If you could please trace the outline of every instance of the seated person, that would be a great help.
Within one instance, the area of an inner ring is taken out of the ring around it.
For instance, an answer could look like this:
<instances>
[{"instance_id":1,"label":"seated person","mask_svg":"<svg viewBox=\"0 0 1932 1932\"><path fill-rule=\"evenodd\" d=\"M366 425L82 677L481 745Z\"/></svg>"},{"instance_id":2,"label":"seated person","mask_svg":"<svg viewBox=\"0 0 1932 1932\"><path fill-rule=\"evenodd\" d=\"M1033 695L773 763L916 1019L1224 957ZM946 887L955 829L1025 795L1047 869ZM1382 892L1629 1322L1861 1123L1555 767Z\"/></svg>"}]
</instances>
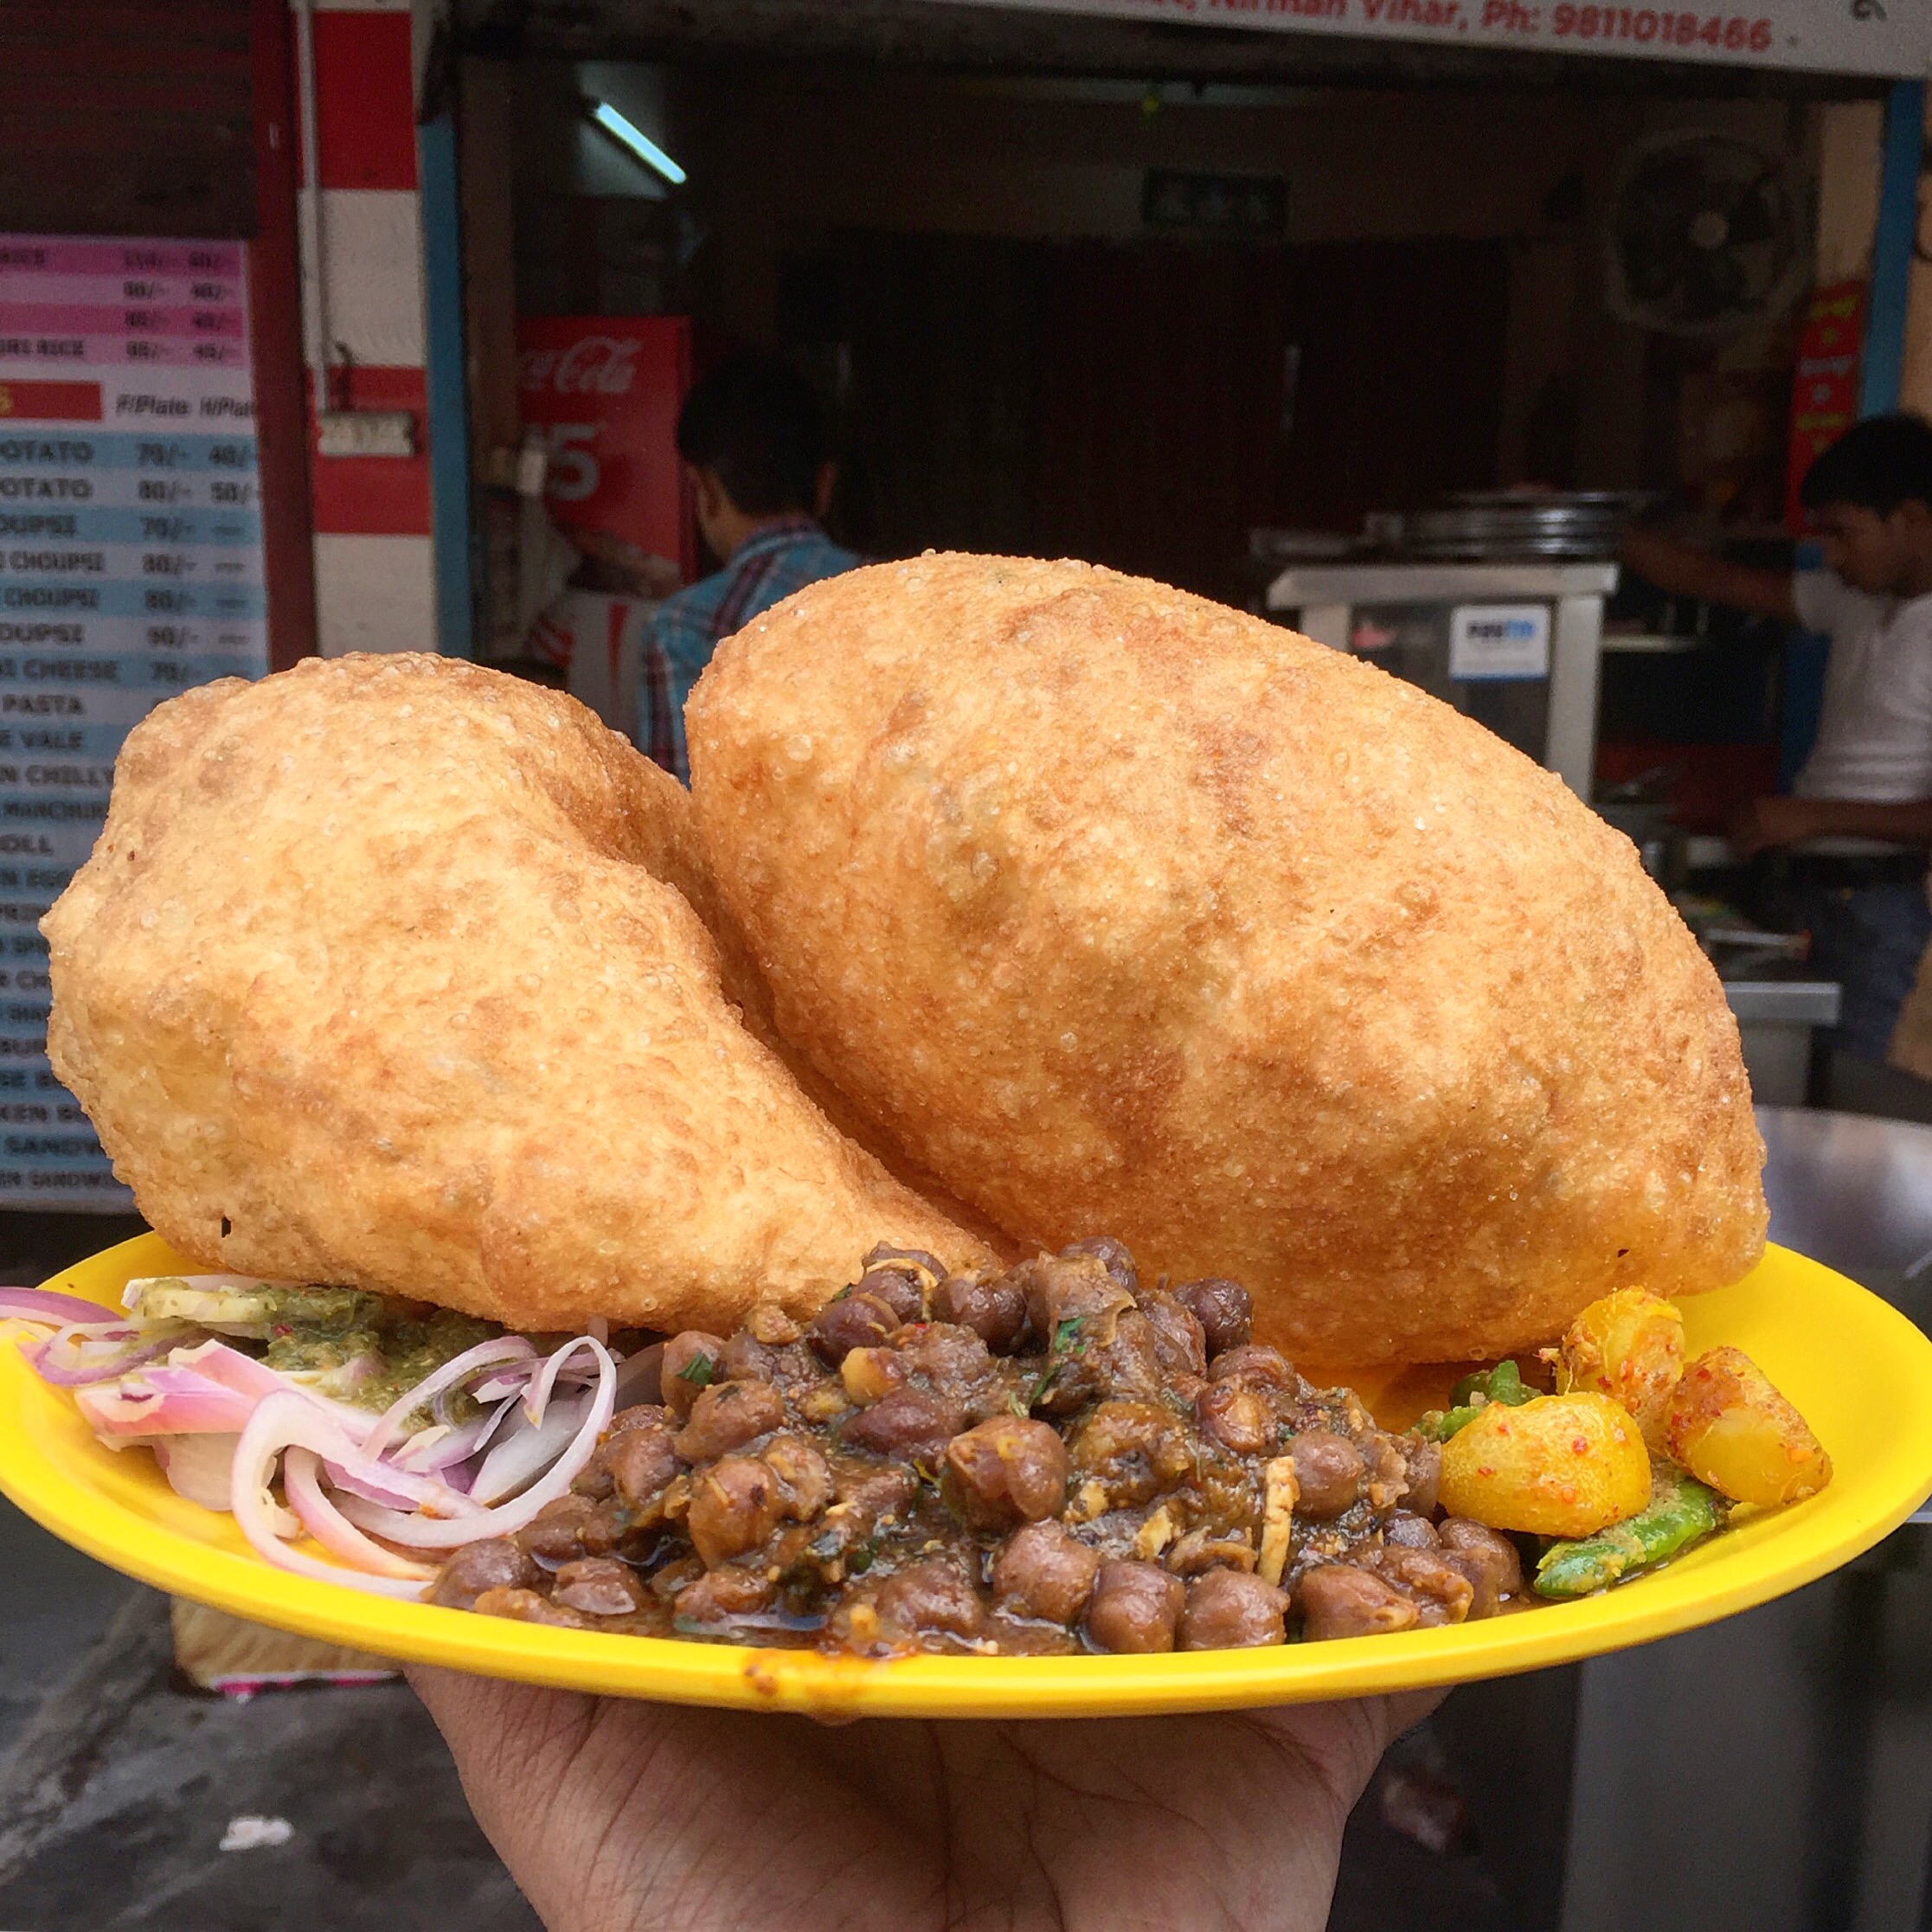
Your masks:
<instances>
[{"instance_id":1,"label":"seated person","mask_svg":"<svg viewBox=\"0 0 1932 1932\"><path fill-rule=\"evenodd\" d=\"M829 503L836 476L817 399L806 380L778 356L747 354L725 361L696 383L684 399L677 426L677 446L690 472L700 530L724 568L666 598L652 614L640 680L639 745L653 759L688 783L689 773L684 722L684 702L719 642L793 591L857 566L860 558L830 542L818 520Z\"/></svg>"},{"instance_id":2,"label":"seated person","mask_svg":"<svg viewBox=\"0 0 1932 1932\"><path fill-rule=\"evenodd\" d=\"M1800 488L1823 543L1826 568L1793 575L1730 563L1643 528L1629 532L1623 555L1631 569L1660 589L1805 626L1831 639L1817 739L1788 795L1757 799L1737 816L1730 836L1742 858L1774 850L1786 853L1784 920L1811 931L1813 964L1843 986L1842 1018L1831 1043L1865 1060L1882 1062L1932 927L1926 892L1927 847L1932 847L1932 426L1902 414L1862 420L1813 463Z\"/></svg>"}]
</instances>

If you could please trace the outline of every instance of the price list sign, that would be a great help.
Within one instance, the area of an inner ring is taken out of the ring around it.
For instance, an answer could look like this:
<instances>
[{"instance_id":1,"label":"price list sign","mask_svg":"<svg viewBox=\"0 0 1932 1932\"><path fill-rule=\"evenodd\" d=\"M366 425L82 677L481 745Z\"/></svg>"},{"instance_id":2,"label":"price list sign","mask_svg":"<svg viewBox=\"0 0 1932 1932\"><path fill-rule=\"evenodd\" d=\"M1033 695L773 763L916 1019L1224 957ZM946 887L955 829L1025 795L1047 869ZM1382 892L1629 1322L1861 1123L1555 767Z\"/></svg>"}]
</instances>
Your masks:
<instances>
[{"instance_id":1,"label":"price list sign","mask_svg":"<svg viewBox=\"0 0 1932 1932\"><path fill-rule=\"evenodd\" d=\"M114 760L129 729L170 695L217 677L264 675L267 652L243 243L0 234L0 1207L114 1210L131 1207L76 1101L55 1081L45 1052L49 975L38 921L89 853L105 819Z\"/></svg>"}]
</instances>

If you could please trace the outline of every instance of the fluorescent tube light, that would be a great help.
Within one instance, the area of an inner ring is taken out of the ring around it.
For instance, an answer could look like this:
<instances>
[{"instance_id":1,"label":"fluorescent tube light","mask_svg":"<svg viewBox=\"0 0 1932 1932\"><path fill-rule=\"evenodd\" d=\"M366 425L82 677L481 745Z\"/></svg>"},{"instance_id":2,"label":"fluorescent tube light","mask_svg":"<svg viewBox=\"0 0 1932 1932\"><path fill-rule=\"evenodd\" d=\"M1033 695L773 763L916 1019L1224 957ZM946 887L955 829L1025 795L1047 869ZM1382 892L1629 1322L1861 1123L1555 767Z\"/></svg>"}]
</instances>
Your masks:
<instances>
[{"instance_id":1,"label":"fluorescent tube light","mask_svg":"<svg viewBox=\"0 0 1932 1932\"><path fill-rule=\"evenodd\" d=\"M609 103L599 100L588 104L591 120L636 159L675 187L687 182L687 171Z\"/></svg>"}]
</instances>

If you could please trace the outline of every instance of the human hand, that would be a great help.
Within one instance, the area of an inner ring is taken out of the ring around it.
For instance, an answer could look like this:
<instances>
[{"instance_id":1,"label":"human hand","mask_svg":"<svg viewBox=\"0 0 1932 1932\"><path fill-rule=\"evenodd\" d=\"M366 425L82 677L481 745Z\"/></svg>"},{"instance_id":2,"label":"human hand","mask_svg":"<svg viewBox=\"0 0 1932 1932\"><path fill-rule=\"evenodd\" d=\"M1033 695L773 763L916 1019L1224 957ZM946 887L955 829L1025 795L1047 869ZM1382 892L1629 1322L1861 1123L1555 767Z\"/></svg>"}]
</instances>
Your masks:
<instances>
[{"instance_id":1,"label":"human hand","mask_svg":"<svg viewBox=\"0 0 1932 1932\"><path fill-rule=\"evenodd\" d=\"M821 1932L837 1929L1158 1928L1319 1932L1325 1923L1345 1821L1389 1741L1433 1708L1439 1693L1171 1718L1011 1723L868 1720L831 1730L803 1718L603 1699L417 1667L409 1678L447 1740L477 1819L550 1932Z\"/></svg>"},{"instance_id":2,"label":"human hand","mask_svg":"<svg viewBox=\"0 0 1932 1932\"><path fill-rule=\"evenodd\" d=\"M1739 857L1748 859L1764 850L1794 844L1820 835L1823 829L1816 806L1817 801L1785 796L1763 796L1752 800L1734 812L1728 826L1729 839Z\"/></svg>"}]
</instances>

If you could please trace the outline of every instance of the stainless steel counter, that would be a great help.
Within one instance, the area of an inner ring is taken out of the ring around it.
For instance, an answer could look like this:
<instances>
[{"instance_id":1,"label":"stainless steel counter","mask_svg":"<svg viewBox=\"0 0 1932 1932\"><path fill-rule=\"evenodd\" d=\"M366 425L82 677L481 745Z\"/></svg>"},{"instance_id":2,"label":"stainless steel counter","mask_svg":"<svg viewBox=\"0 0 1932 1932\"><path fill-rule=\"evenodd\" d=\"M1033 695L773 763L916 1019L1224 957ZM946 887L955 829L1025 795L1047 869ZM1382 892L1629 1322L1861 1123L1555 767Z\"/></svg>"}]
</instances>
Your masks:
<instances>
[{"instance_id":1,"label":"stainless steel counter","mask_svg":"<svg viewBox=\"0 0 1932 1932\"><path fill-rule=\"evenodd\" d=\"M1842 991L1836 982L1767 975L1760 978L1726 979L1723 984L1728 1003L1738 1023L1744 1060L1755 1101L1762 1107L1802 1107L1807 1101L1813 1031L1838 1024Z\"/></svg>"},{"instance_id":2,"label":"stainless steel counter","mask_svg":"<svg viewBox=\"0 0 1932 1932\"><path fill-rule=\"evenodd\" d=\"M1840 987L1833 981L1746 979L1723 981L1727 999L1740 1025L1763 1024L1800 1024L1808 1027L1827 1027L1837 1024L1841 1003Z\"/></svg>"}]
</instances>

